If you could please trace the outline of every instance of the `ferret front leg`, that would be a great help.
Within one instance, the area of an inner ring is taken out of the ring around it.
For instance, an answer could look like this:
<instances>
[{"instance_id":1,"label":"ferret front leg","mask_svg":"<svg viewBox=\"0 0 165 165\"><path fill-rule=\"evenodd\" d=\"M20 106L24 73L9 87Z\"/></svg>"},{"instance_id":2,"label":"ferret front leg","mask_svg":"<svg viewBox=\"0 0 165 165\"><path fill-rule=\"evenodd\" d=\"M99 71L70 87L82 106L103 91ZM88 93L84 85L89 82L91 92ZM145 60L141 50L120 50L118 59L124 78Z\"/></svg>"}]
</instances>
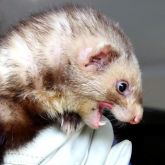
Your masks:
<instances>
[{"instance_id":1,"label":"ferret front leg","mask_svg":"<svg viewBox=\"0 0 165 165\"><path fill-rule=\"evenodd\" d=\"M69 112L65 112L57 118L60 124L61 128L64 132L68 133L68 134L76 131L80 129L84 124L84 123L91 127L92 128L98 128L100 123L99 124L102 115L99 110L98 103L92 100L88 99L82 99L78 100L72 100L73 103L74 101L74 106L73 106L75 110Z\"/></svg>"},{"instance_id":2,"label":"ferret front leg","mask_svg":"<svg viewBox=\"0 0 165 165\"><path fill-rule=\"evenodd\" d=\"M58 115L58 118L57 118L59 126L60 126L61 130L67 134L70 134L81 129L84 124L81 119L81 118L77 113L73 112L65 112L62 114Z\"/></svg>"}]
</instances>

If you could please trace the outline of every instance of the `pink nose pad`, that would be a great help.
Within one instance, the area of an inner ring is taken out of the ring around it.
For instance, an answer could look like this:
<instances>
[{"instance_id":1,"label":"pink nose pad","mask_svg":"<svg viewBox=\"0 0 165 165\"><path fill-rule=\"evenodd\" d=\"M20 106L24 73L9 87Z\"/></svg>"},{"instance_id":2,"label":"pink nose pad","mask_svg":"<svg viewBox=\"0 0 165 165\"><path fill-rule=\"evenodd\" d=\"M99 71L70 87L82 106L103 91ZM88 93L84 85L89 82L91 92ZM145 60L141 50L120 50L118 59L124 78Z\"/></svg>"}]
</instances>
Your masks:
<instances>
[{"instance_id":1,"label":"pink nose pad","mask_svg":"<svg viewBox=\"0 0 165 165\"><path fill-rule=\"evenodd\" d=\"M141 117L137 116L136 116L128 122L131 124L137 124L141 121Z\"/></svg>"}]
</instances>

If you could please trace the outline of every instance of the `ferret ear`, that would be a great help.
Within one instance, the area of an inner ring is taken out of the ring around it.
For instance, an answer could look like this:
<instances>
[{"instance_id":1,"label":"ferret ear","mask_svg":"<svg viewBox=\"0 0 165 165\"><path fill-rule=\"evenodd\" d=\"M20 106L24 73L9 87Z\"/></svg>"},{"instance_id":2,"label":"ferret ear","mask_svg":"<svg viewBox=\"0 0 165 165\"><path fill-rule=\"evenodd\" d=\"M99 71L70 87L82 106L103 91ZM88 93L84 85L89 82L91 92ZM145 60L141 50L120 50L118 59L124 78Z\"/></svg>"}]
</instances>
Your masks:
<instances>
[{"instance_id":1,"label":"ferret ear","mask_svg":"<svg viewBox=\"0 0 165 165\"><path fill-rule=\"evenodd\" d=\"M102 47L97 50L95 50L92 48L87 48L80 53L79 58L79 63L83 70L84 69L90 71L95 71L104 70L106 67L108 65L113 61L119 57L119 54L115 51L114 50L110 45L107 45Z\"/></svg>"}]
</instances>

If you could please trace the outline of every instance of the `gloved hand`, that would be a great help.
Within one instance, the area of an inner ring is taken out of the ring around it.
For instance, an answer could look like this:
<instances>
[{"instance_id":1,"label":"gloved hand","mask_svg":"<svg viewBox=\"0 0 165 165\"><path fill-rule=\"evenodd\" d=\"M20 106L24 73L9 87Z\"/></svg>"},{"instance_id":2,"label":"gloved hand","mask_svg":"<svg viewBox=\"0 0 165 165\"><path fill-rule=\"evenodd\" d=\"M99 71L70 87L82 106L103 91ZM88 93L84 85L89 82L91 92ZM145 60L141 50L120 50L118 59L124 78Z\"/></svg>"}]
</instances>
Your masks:
<instances>
[{"instance_id":1,"label":"gloved hand","mask_svg":"<svg viewBox=\"0 0 165 165\"><path fill-rule=\"evenodd\" d=\"M93 130L86 126L85 126L79 131L69 136L60 131L59 129L53 126L46 129L40 132L38 136L30 143L29 143L18 150L7 152L5 156L4 163L6 165L19 165L17 164L26 165L128 165L130 159L132 146L130 141L126 140L113 146L112 145L114 137L112 126L110 122L105 118L107 124L103 126L96 130Z\"/></svg>"}]
</instances>

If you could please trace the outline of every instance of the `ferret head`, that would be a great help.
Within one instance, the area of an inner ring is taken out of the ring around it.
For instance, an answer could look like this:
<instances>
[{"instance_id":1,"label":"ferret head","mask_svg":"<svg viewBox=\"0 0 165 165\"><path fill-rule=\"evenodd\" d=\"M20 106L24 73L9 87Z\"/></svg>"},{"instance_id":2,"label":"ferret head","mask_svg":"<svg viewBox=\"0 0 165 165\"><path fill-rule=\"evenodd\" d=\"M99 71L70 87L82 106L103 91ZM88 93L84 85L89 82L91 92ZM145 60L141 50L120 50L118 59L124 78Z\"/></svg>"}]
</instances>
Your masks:
<instances>
[{"instance_id":1,"label":"ferret head","mask_svg":"<svg viewBox=\"0 0 165 165\"><path fill-rule=\"evenodd\" d=\"M77 72L78 75L72 78L75 84L73 90L77 93L82 96L88 97L89 99L97 101L100 109L109 108L114 115L117 119L123 122L128 122L132 124L136 124L140 122L143 113L142 102L142 98L141 73L139 69L139 66L135 57L133 53L128 56L126 56L125 52L118 52L115 48L110 45L106 45L101 48L96 52L91 51L96 49L92 48L88 48L82 52L77 60L79 64L79 68L75 67L73 72ZM83 56L85 56L83 60Z\"/></svg>"},{"instance_id":2,"label":"ferret head","mask_svg":"<svg viewBox=\"0 0 165 165\"><path fill-rule=\"evenodd\" d=\"M119 27L119 25L107 20L105 21L101 20L99 23L100 18L97 18L96 28L91 32L94 25L89 24L88 29L90 29L90 32L86 31L80 32L78 36L74 38L74 42L73 40L71 50L72 57L70 61L71 65L71 71L70 75L71 79L70 83L72 86L72 90L80 96L87 97L92 100L95 100L98 104L99 109L108 108L114 115L117 119L123 122L127 122L133 124L139 123L141 119L143 114L142 101L142 89L141 74L138 62L133 50L132 46L129 40L122 31ZM89 18L88 22L92 21Z\"/></svg>"}]
</instances>

